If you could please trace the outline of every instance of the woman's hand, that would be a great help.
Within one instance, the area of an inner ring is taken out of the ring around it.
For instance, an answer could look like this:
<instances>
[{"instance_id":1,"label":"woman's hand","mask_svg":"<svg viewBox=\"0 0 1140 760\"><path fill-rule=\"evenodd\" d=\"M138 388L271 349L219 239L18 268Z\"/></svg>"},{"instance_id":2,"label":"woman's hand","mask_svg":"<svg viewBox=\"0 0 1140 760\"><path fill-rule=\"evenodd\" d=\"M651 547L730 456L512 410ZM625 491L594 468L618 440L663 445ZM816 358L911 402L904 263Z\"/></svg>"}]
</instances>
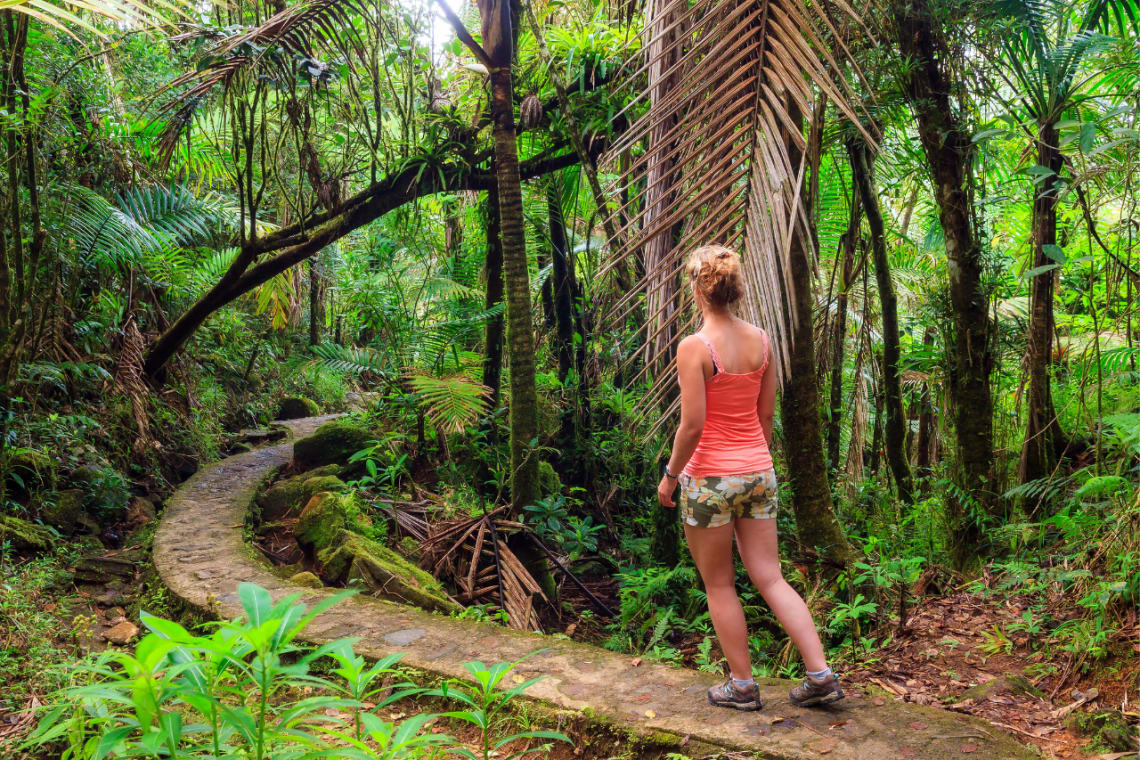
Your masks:
<instances>
[{"instance_id":1,"label":"woman's hand","mask_svg":"<svg viewBox=\"0 0 1140 760\"><path fill-rule=\"evenodd\" d=\"M677 487L678 483L676 479L663 475L659 483L657 491L659 502L663 507L671 508L675 506L672 496Z\"/></svg>"}]
</instances>

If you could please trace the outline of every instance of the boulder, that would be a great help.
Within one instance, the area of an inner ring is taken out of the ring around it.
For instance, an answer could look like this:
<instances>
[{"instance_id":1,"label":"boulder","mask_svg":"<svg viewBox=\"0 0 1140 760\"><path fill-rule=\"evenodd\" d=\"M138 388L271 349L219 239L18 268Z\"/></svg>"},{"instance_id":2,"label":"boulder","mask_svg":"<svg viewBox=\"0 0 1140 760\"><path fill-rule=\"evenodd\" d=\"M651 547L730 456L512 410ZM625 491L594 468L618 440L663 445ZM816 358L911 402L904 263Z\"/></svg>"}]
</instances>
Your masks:
<instances>
[{"instance_id":1,"label":"boulder","mask_svg":"<svg viewBox=\"0 0 1140 760\"><path fill-rule=\"evenodd\" d=\"M96 584L110 583L116 579L127 581L133 579L137 567L135 561L123 556L89 556L81 559L76 566L74 577L77 582Z\"/></svg>"},{"instance_id":2,"label":"boulder","mask_svg":"<svg viewBox=\"0 0 1140 760\"><path fill-rule=\"evenodd\" d=\"M65 535L70 535L78 529L83 512L84 492L76 487L58 492L54 501L45 503L39 513L44 523L57 528Z\"/></svg>"},{"instance_id":3,"label":"boulder","mask_svg":"<svg viewBox=\"0 0 1140 760\"><path fill-rule=\"evenodd\" d=\"M297 475L279 482L257 497L255 501L260 510L262 522L270 522L289 517L297 516L313 495L321 491L339 492L345 490L345 484L336 476L341 469L335 465L330 465Z\"/></svg>"},{"instance_id":4,"label":"boulder","mask_svg":"<svg viewBox=\"0 0 1140 760\"><path fill-rule=\"evenodd\" d=\"M286 397L281 399L276 417L277 419L286 420L297 419L319 415L319 408L316 403L309 399L302 397Z\"/></svg>"},{"instance_id":5,"label":"boulder","mask_svg":"<svg viewBox=\"0 0 1140 760\"><path fill-rule=\"evenodd\" d=\"M253 446L248 443L239 441L234 443L229 446L228 453L232 456L251 452L253 450Z\"/></svg>"},{"instance_id":6,"label":"boulder","mask_svg":"<svg viewBox=\"0 0 1140 760\"><path fill-rule=\"evenodd\" d=\"M19 552L34 552L45 551L50 548L53 542L53 535L47 528L12 516L0 515L0 544L6 543Z\"/></svg>"},{"instance_id":7,"label":"boulder","mask_svg":"<svg viewBox=\"0 0 1140 760\"><path fill-rule=\"evenodd\" d=\"M293 459L296 470L304 471L330 464L346 463L353 454L367 447L377 438L368 428L361 424L348 419L338 419L322 425L312 435L295 441L293 449Z\"/></svg>"},{"instance_id":8,"label":"boulder","mask_svg":"<svg viewBox=\"0 0 1140 760\"><path fill-rule=\"evenodd\" d=\"M351 495L341 493L321 492L314 495L306 504L300 515L295 531L295 535L299 544L308 550L318 553L332 546L340 533L348 523L350 515L357 511Z\"/></svg>"},{"instance_id":9,"label":"boulder","mask_svg":"<svg viewBox=\"0 0 1140 760\"><path fill-rule=\"evenodd\" d=\"M347 530L341 530L335 540L335 544L318 553L318 558L327 576L333 580L362 585L375 596L414 605L424 609L445 612L459 611L462 607L449 598L438 580L384 545Z\"/></svg>"},{"instance_id":10,"label":"boulder","mask_svg":"<svg viewBox=\"0 0 1140 760\"><path fill-rule=\"evenodd\" d=\"M323 583L313 572L303 571L295 574L289 577L288 582L308 588L319 589L323 588Z\"/></svg>"},{"instance_id":11,"label":"boulder","mask_svg":"<svg viewBox=\"0 0 1140 760\"><path fill-rule=\"evenodd\" d=\"M152 500L143 497L134 496L129 500L127 508L127 521L132 528L142 527L154 521L156 514L156 507Z\"/></svg>"}]
</instances>

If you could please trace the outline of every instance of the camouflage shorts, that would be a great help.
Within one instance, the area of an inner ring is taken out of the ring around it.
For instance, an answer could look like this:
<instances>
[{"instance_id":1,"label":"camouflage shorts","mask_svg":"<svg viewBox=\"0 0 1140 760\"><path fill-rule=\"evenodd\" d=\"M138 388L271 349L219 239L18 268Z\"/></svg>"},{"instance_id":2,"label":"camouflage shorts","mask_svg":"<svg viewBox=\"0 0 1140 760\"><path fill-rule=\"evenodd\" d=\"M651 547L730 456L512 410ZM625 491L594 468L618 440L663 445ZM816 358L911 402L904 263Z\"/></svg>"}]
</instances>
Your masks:
<instances>
[{"instance_id":1,"label":"camouflage shorts","mask_svg":"<svg viewBox=\"0 0 1140 760\"><path fill-rule=\"evenodd\" d=\"M762 472L738 475L695 477L682 473L679 479L680 495L678 502L680 518L687 524L696 527L716 527L728 524L735 518L776 518L778 504L777 485L774 469Z\"/></svg>"}]
</instances>

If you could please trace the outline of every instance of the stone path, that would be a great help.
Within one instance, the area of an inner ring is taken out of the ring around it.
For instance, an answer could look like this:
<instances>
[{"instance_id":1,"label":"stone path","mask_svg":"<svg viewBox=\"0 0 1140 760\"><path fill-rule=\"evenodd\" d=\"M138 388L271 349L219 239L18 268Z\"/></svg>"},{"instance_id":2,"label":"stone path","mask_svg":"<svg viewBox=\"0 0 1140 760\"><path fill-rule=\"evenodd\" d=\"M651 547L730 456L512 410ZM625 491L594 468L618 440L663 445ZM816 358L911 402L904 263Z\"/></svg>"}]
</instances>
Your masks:
<instances>
[{"instance_id":1,"label":"stone path","mask_svg":"<svg viewBox=\"0 0 1140 760\"><path fill-rule=\"evenodd\" d=\"M704 692L716 679L709 674L648 662L576 642L438 615L368 597L357 596L316 617L303 638L317 644L341 637L360 637L356 651L373 659L394 652L405 652L404 665L447 677L467 677L462 663L477 659L488 663L516 660L540 649L516 670L520 675L549 677L529 688L526 695L564 710L586 710L615 726L656 740L689 737L680 751L697 756L711 752L741 750L780 760L823 757L886 760L890 758L1020 760L1036 757L1029 749L988 723L951 712L854 694L828 709L807 710L795 707L787 699L788 681L766 680L760 685L766 706L762 712L741 713L708 705ZM290 461L292 444L288 442L227 458L194 474L167 503L154 539L154 561L166 585L183 600L207 612L213 607L226 618L242 614L236 591L239 582L250 581L269 589L275 599L300 590L309 605L336 591L299 589L273 575L242 540L242 526L253 496L276 469ZM310 433L330 417L285 422L296 438Z\"/></svg>"}]
</instances>

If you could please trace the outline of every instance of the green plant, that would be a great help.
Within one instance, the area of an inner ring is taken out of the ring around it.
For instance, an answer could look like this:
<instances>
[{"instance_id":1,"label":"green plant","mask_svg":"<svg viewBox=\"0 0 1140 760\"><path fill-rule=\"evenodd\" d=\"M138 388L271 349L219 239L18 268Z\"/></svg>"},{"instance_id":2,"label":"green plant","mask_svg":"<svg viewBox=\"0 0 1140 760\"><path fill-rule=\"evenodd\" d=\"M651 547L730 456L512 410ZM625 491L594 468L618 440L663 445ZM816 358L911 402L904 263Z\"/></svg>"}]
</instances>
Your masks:
<instances>
[{"instance_id":1,"label":"green plant","mask_svg":"<svg viewBox=\"0 0 1140 760\"><path fill-rule=\"evenodd\" d=\"M522 660L510 663L499 663L489 667L480 662L464 663L476 682L471 684L455 679L448 680L438 689L428 691L427 694L454 700L466 705L467 709L445 712L445 716L472 724L480 730L480 754L463 747L452 748L451 752L473 760L489 760L493 757L512 760L529 754L549 750L546 744L502 754L503 749L513 742L528 739L543 739L571 743L564 734L555 731L535 730L514 733L501 738L495 738L500 725L509 718L504 711L509 702L544 677L525 679L515 676L515 685L504 692L500 687L501 682Z\"/></svg>"}]
</instances>

